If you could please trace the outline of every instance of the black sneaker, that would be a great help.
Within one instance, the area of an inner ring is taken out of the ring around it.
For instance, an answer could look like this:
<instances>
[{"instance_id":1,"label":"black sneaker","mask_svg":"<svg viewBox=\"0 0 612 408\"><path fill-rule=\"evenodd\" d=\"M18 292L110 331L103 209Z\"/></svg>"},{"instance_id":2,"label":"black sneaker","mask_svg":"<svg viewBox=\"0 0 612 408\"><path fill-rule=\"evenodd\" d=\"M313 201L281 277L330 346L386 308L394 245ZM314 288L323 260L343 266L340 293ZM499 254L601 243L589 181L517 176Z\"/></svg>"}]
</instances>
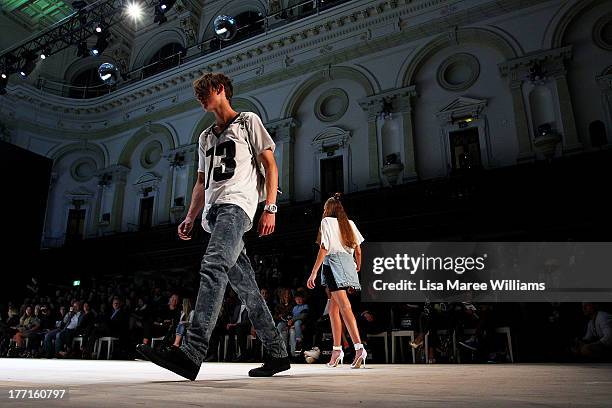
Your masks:
<instances>
[{"instance_id":1,"label":"black sneaker","mask_svg":"<svg viewBox=\"0 0 612 408\"><path fill-rule=\"evenodd\" d=\"M159 366L169 370L192 381L196 379L200 366L189 359L178 347L172 346L164 347L160 349L153 349L149 346L144 344L139 344L136 348L137 351L148 360Z\"/></svg>"},{"instance_id":2,"label":"black sneaker","mask_svg":"<svg viewBox=\"0 0 612 408\"><path fill-rule=\"evenodd\" d=\"M290 361L288 357L284 357L280 358L273 358L267 359L261 367L256 368L249 370L249 377L268 377L272 376L277 373L290 369Z\"/></svg>"}]
</instances>

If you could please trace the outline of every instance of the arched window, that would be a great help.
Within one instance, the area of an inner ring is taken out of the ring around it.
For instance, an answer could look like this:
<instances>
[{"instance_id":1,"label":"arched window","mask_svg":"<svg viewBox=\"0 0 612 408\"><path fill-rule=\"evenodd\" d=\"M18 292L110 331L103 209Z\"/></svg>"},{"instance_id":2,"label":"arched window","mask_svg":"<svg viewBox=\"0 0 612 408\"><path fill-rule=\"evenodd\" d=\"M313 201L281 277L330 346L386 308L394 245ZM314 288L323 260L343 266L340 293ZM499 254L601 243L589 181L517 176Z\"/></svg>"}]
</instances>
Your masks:
<instances>
[{"instance_id":1,"label":"arched window","mask_svg":"<svg viewBox=\"0 0 612 408\"><path fill-rule=\"evenodd\" d=\"M225 43L226 44L239 42L246 39L264 32L265 31L264 24L264 17L259 11L247 11L234 16L238 27L238 31L232 41Z\"/></svg>"},{"instance_id":2,"label":"arched window","mask_svg":"<svg viewBox=\"0 0 612 408\"><path fill-rule=\"evenodd\" d=\"M154 54L145 65L143 69L143 78L149 77L158 73L177 66L180 64L181 56L185 51L184 47L178 43L171 43L165 45Z\"/></svg>"},{"instance_id":3,"label":"arched window","mask_svg":"<svg viewBox=\"0 0 612 408\"><path fill-rule=\"evenodd\" d=\"M85 99L97 97L108 93L109 91L107 86L102 81L98 73L98 67L91 67L80 73L73 78L71 82L71 86L68 93L68 97L73 98Z\"/></svg>"}]
</instances>

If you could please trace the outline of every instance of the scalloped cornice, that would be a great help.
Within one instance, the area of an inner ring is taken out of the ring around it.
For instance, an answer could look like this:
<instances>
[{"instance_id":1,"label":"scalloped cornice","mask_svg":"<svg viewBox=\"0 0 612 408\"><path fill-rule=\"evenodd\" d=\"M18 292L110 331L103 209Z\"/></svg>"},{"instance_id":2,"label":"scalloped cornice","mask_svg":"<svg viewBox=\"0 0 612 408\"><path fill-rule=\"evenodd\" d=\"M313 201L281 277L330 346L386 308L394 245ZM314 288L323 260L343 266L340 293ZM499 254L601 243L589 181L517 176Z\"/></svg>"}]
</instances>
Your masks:
<instances>
[{"instance_id":1,"label":"scalloped cornice","mask_svg":"<svg viewBox=\"0 0 612 408\"><path fill-rule=\"evenodd\" d=\"M365 1L345 4L332 14L325 13L320 16L296 22L291 31L286 32L288 25L272 31L264 37L255 37L242 43L240 47L213 55L208 55L158 75L122 88L106 96L88 100L71 100L48 94L42 94L39 90L21 85L14 88L6 96L13 107L24 103L34 105L39 117L28 126L33 129L51 131L62 130L62 136L83 139L100 138L178 113L198 108L191 91L191 82L205 72L223 69L225 73L234 76L237 94L311 72L316 68L349 61L354 58L442 32L449 31L449 27L473 23L505 13L508 7L523 8L546 0L506 0L506 9L501 7L498 1L492 0L484 4L475 0L467 0L448 5L448 0L411 1L407 0L388 1L374 3ZM17 117L14 112L12 117L23 125L25 118Z\"/></svg>"}]
</instances>

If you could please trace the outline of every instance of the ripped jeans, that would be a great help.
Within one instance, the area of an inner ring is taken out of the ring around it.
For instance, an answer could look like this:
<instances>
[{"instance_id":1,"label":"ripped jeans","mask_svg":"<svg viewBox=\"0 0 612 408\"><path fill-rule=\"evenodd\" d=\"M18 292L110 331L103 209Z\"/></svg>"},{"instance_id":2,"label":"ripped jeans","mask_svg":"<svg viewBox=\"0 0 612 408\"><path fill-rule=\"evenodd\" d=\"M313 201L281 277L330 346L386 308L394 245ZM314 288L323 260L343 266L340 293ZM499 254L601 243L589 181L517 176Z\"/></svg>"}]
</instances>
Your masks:
<instances>
[{"instance_id":1,"label":"ripped jeans","mask_svg":"<svg viewBox=\"0 0 612 408\"><path fill-rule=\"evenodd\" d=\"M206 356L212 331L215 326L223 302L226 286L228 282L246 307L249 318L265 348L272 357L287 357L286 345L278 331L265 301L261 295L255 279L255 275L246 252L242 236L251 227L251 220L241 207L231 204L215 204L208 211L207 218L211 231L209 242L201 263L200 276L200 286L195 305L193 320L187 331L186 340L180 348L195 363L200 364Z\"/></svg>"}]
</instances>

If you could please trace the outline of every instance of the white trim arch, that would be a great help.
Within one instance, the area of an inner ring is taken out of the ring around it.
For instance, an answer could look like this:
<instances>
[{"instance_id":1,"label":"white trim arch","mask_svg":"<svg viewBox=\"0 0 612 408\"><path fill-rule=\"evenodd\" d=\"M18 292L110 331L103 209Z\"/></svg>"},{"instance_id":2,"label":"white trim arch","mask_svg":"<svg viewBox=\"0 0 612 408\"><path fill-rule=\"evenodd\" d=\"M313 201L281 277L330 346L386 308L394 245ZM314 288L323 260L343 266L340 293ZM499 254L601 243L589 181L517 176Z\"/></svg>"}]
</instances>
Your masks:
<instances>
[{"instance_id":1,"label":"white trim arch","mask_svg":"<svg viewBox=\"0 0 612 408\"><path fill-rule=\"evenodd\" d=\"M188 41L184 34L181 30L172 28L174 29L168 29L155 34L145 43L139 47L139 50L131 65L130 70L141 68L157 52L163 47L172 43L178 43L185 47Z\"/></svg>"}]
</instances>

